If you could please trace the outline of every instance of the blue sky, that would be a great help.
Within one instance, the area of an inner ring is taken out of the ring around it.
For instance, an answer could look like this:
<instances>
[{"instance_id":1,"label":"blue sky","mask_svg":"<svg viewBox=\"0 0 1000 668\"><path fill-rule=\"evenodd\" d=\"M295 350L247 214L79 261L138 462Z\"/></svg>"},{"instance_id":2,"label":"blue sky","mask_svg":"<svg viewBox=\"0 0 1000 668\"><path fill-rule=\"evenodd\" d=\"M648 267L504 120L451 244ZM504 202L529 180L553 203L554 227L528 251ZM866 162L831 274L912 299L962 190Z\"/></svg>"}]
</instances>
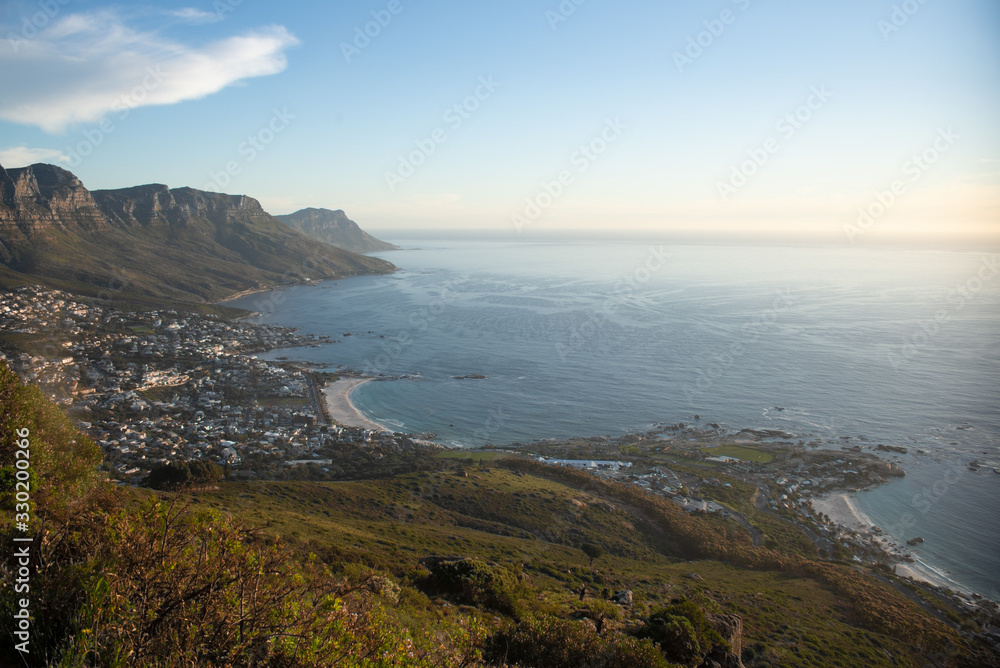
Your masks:
<instances>
[{"instance_id":1,"label":"blue sky","mask_svg":"<svg viewBox=\"0 0 1000 668\"><path fill-rule=\"evenodd\" d=\"M968 237L1000 230L1000 5L990 0L846 0L836 3L723 0L692 2L512 0L501 2L405 0L341 3L263 2L256 0L114 5L82 0L14 1L0 9L0 160L8 168L42 160L70 168L93 190L155 182L252 195L274 214L311 206L342 208L366 228L454 227L528 235L572 228L811 234L842 242L932 236Z\"/></svg>"}]
</instances>

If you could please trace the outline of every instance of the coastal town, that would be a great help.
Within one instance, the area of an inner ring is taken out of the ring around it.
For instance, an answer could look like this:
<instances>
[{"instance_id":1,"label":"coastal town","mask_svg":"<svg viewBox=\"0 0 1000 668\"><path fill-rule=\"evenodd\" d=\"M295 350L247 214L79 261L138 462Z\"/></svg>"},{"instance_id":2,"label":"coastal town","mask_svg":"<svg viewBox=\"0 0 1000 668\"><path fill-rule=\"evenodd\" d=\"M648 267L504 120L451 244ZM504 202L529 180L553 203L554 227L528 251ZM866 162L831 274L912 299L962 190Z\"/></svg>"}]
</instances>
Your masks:
<instances>
[{"instance_id":1,"label":"coastal town","mask_svg":"<svg viewBox=\"0 0 1000 668\"><path fill-rule=\"evenodd\" d=\"M47 397L62 405L105 452L105 471L123 483L140 484L155 467L179 461L206 461L225 467L236 478L280 477L294 474L294 469L310 469L317 478L334 469L329 451L351 445L402 451L416 447L410 438L375 429L335 424L330 420L320 385L337 376L293 363L264 361L256 355L266 350L317 345L330 341L327 337L303 336L289 329L172 310L124 310L92 304L64 292L32 285L0 293L0 331L4 331L5 345L0 354L21 377L40 386Z\"/></svg>"},{"instance_id":2,"label":"coastal town","mask_svg":"<svg viewBox=\"0 0 1000 668\"><path fill-rule=\"evenodd\" d=\"M428 444L404 434L393 434L362 418L345 423L332 420L328 408L345 400L347 392L362 379L348 379L342 397L324 391L325 384L351 372L329 373L296 362L262 360L257 355L265 351L330 343L330 338L299 334L290 329L176 310L126 310L93 304L61 291L29 285L0 293L0 328L8 339L0 354L25 380L38 384L50 398L63 406L104 450L106 472L121 483L141 484L154 468L177 462L212 462L236 478L305 476L320 479L337 477L338 463L333 455L358 445L370 450L412 451ZM517 444L519 454L534 453L552 463L577 466L599 476L633 484L674 501L686 511L717 514L743 525L759 543L761 534L729 499L733 484L749 486L757 509L800 528L814 542L818 554L873 563L904 563L908 557L877 538L878 528L851 527L819 500L824 493L864 489L904 473L898 467L853 443L838 451L822 449L781 432L730 431L715 424L665 424L645 434L581 439L565 443ZM23 352L11 352L16 342Z\"/></svg>"}]
</instances>

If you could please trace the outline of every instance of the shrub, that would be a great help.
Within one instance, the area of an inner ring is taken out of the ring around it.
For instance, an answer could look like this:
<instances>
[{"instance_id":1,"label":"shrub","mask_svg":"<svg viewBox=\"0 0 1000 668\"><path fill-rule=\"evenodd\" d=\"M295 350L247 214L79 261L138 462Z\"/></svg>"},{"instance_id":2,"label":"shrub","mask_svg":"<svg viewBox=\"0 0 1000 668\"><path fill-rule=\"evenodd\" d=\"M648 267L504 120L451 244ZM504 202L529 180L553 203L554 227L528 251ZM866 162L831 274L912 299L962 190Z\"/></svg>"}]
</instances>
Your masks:
<instances>
[{"instance_id":1,"label":"shrub","mask_svg":"<svg viewBox=\"0 0 1000 668\"><path fill-rule=\"evenodd\" d=\"M602 632L607 621L621 621L623 614L621 607L617 605L604 600L597 599L593 599L585 603L583 612L587 618L593 621L595 625L598 635Z\"/></svg>"},{"instance_id":2,"label":"shrub","mask_svg":"<svg viewBox=\"0 0 1000 668\"><path fill-rule=\"evenodd\" d=\"M166 490L175 490L180 489L187 485L201 485L215 483L223 478L223 468L212 462L196 461L187 462L183 461L165 463L153 468L145 480L146 485L155 489Z\"/></svg>"},{"instance_id":3,"label":"shrub","mask_svg":"<svg viewBox=\"0 0 1000 668\"><path fill-rule=\"evenodd\" d=\"M464 559L455 561L444 561L430 566L431 575L419 584L427 593L440 593L451 597L461 603L489 608L506 615L518 618L523 615L526 589L518 580L517 575L509 568L495 564L489 564L477 559Z\"/></svg>"},{"instance_id":4,"label":"shrub","mask_svg":"<svg viewBox=\"0 0 1000 668\"><path fill-rule=\"evenodd\" d=\"M648 639L657 644L669 660L691 666L699 666L703 657L711 651L713 647L720 646L729 651L729 645L712 626L701 609L691 601L683 599L676 599L668 606L651 614L641 626L630 632L638 638Z\"/></svg>"},{"instance_id":5,"label":"shrub","mask_svg":"<svg viewBox=\"0 0 1000 668\"><path fill-rule=\"evenodd\" d=\"M600 636L586 623L546 617L528 619L509 629L489 636L485 643L483 658L492 665L508 665L523 668L619 668L625 666L629 668L669 668L669 664L651 642L620 634Z\"/></svg>"}]
</instances>

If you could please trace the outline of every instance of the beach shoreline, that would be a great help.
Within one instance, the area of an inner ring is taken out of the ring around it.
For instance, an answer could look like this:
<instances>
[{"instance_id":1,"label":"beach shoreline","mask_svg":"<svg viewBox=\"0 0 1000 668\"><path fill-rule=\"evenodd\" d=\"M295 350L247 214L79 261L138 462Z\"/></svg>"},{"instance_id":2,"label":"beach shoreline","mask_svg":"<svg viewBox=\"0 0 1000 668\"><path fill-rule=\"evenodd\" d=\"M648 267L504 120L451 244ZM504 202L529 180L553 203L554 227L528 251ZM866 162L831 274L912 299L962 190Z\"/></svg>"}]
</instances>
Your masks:
<instances>
[{"instance_id":1,"label":"beach shoreline","mask_svg":"<svg viewBox=\"0 0 1000 668\"><path fill-rule=\"evenodd\" d=\"M373 378L343 378L325 386L322 390L330 419L343 426L358 427L383 432L390 430L364 416L357 408L351 400L351 395L358 387L374 380Z\"/></svg>"},{"instance_id":2,"label":"beach shoreline","mask_svg":"<svg viewBox=\"0 0 1000 668\"><path fill-rule=\"evenodd\" d=\"M849 530L864 534L874 526L870 519L860 513L854 505L848 493L842 492L837 492L825 496L812 498L811 502L815 511L826 515L835 523Z\"/></svg>"},{"instance_id":3,"label":"beach shoreline","mask_svg":"<svg viewBox=\"0 0 1000 668\"><path fill-rule=\"evenodd\" d=\"M825 496L811 499L812 506L815 511L826 515L836 524L848 531L853 531L862 535L888 553L907 553L905 546L883 532L877 533L870 533L876 526L868 517L855 506L849 493L838 492ZM946 590L965 590L961 586L938 573L934 569L918 560L906 562L901 562L893 565L894 571L897 575L930 584Z\"/></svg>"}]
</instances>

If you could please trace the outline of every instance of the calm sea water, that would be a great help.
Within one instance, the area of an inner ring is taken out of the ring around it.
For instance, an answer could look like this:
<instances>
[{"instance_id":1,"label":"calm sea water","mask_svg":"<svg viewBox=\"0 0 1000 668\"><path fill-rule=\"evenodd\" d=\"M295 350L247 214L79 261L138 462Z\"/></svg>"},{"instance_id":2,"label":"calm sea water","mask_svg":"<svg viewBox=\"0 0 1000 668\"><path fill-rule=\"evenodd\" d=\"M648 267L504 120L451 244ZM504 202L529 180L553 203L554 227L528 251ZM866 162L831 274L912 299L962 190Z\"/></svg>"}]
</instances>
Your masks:
<instances>
[{"instance_id":1,"label":"calm sea water","mask_svg":"<svg viewBox=\"0 0 1000 668\"><path fill-rule=\"evenodd\" d=\"M858 496L857 506L898 539L924 536L919 558L959 584L1000 600L1000 477L991 470L1000 463L1000 281L994 253L814 248L415 241L392 240L410 250L379 254L403 269L393 276L358 278L248 297L235 304L262 313L259 320L341 340L319 348L270 353L404 379L366 384L353 395L356 405L371 418L397 430L437 433L441 441L462 446L641 431L658 422L716 422L731 428L777 428L832 444L872 442L906 446L911 453L898 457L909 476ZM985 464L978 473L967 469L973 459ZM470 374L486 375L486 380L455 379Z\"/></svg>"}]
</instances>

